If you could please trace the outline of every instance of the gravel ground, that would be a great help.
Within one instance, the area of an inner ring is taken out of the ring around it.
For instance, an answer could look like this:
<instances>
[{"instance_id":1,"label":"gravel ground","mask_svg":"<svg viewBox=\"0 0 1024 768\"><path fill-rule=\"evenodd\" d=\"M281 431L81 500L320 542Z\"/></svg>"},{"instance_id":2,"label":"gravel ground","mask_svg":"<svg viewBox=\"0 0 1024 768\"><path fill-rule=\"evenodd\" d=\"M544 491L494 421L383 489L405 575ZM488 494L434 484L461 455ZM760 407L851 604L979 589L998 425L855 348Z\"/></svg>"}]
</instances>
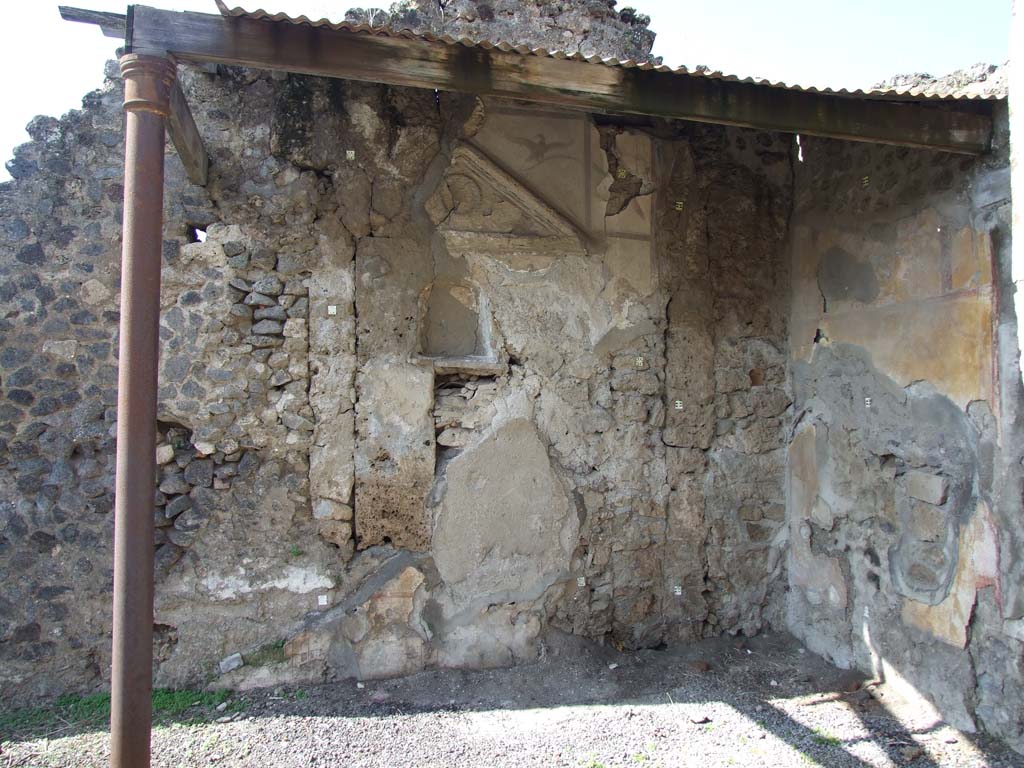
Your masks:
<instances>
[{"instance_id":1,"label":"gravel ground","mask_svg":"<svg viewBox=\"0 0 1024 768\"><path fill-rule=\"evenodd\" d=\"M747 640L711 641L684 649L627 653L575 643L552 649L542 662L512 669L475 672L453 670L433 671L398 680L357 684L351 680L301 689L280 689L239 694L222 710L200 706L153 730L153 766L249 766L289 768L293 766L474 766L609 768L613 766L915 766L1024 766L1024 758L990 739L958 732L880 685L832 667L783 634ZM70 725L51 733L0 734L0 766L106 766L108 734Z\"/></svg>"}]
</instances>

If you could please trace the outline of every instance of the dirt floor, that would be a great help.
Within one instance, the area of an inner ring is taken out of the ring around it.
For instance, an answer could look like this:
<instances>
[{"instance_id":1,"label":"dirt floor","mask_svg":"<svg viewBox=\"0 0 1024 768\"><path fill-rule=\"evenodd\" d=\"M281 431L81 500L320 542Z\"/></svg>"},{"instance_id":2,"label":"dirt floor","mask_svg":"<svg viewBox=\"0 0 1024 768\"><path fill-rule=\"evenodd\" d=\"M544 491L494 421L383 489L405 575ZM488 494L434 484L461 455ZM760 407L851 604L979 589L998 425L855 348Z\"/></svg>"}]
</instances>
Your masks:
<instances>
[{"instance_id":1,"label":"dirt floor","mask_svg":"<svg viewBox=\"0 0 1024 768\"><path fill-rule=\"evenodd\" d=\"M348 680L322 686L236 694L215 705L209 698L171 717L161 716L153 738L154 766L274 766L474 766L571 766L575 768L682 766L1024 766L1024 757L987 738L961 733L860 675L835 669L784 634L750 640L720 640L676 650L627 653L574 643L552 648L541 662L512 669L475 672L453 670L431 671L400 680L360 683ZM0 734L0 766L106 766L108 736L102 726L50 721L46 724L22 725Z\"/></svg>"}]
</instances>

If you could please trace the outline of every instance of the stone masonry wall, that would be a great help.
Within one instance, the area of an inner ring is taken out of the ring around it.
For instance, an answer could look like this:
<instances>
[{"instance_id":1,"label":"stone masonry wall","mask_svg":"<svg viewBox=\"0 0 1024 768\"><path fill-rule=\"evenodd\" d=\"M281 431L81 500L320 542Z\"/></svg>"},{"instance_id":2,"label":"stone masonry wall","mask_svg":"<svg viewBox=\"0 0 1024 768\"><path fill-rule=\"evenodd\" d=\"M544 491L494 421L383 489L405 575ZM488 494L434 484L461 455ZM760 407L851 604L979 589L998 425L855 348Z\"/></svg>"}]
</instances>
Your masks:
<instances>
[{"instance_id":1,"label":"stone masonry wall","mask_svg":"<svg viewBox=\"0 0 1024 768\"><path fill-rule=\"evenodd\" d=\"M429 666L495 666L536 658L561 631L631 649L783 626L840 665L862 667L931 700L955 726L986 728L1021 748L1022 615L1020 382L1008 274L1008 199L1004 133L992 155L981 159L803 138L799 157L787 137L704 125L633 124L502 101L223 68L186 70L184 83L213 162L208 188L192 187L168 149L155 516L157 685L241 686L407 674ZM114 67L107 85L62 119L38 118L10 166L14 181L0 187L0 631L0 681L10 691L47 695L105 687L108 671L122 160L121 91Z\"/></svg>"},{"instance_id":2,"label":"stone masonry wall","mask_svg":"<svg viewBox=\"0 0 1024 768\"><path fill-rule=\"evenodd\" d=\"M794 634L841 666L857 666L932 702L949 722L963 729L986 728L1020 749L1024 746L1024 639L1021 598L1019 375L1008 267L1009 196L1004 113L997 113L996 149L981 158L805 138L796 173L796 201L791 234L793 296L790 344L795 409L788 464L790 546L787 624Z\"/></svg>"},{"instance_id":3,"label":"stone masonry wall","mask_svg":"<svg viewBox=\"0 0 1024 768\"><path fill-rule=\"evenodd\" d=\"M417 91L231 69L187 70L184 83L213 162L208 188L191 187L168 149L155 514L157 685L247 686L410 673L429 665L491 666L535 658L556 631L635 648L780 625L784 604L783 452L788 428L784 242L792 181L788 141L755 132L706 127L624 127L582 115ZM15 181L0 187L0 268L3 272L0 449L0 678L7 690L47 694L104 687L108 671L122 143L120 82L114 77L76 113L37 120L10 166Z\"/></svg>"},{"instance_id":4,"label":"stone masonry wall","mask_svg":"<svg viewBox=\"0 0 1024 768\"><path fill-rule=\"evenodd\" d=\"M784 139L765 134L680 124L678 137L661 143L665 188L657 220L663 285L668 303L665 442L668 447L669 543L684 554L670 559L676 582L683 584L685 599L674 607L679 624L674 636L682 640L715 636L723 630L753 633L768 622L778 626L786 538L785 524L784 453L789 417L786 353L788 269L783 256L791 198L790 144Z\"/></svg>"}]
</instances>

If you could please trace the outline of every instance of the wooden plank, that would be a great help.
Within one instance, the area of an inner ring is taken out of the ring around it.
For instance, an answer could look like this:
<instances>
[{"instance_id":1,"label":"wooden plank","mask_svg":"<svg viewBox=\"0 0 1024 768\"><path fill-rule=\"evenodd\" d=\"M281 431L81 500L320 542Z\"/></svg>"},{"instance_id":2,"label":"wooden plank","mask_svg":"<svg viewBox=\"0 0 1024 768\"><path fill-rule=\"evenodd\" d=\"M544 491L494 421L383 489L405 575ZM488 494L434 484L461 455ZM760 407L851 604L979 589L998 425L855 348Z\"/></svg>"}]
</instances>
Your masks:
<instances>
[{"instance_id":1,"label":"wooden plank","mask_svg":"<svg viewBox=\"0 0 1024 768\"><path fill-rule=\"evenodd\" d=\"M59 6L59 11L63 20L96 25L100 27L103 34L108 37L124 39L126 32L126 16L122 14L94 11L72 7Z\"/></svg>"},{"instance_id":2,"label":"wooden plank","mask_svg":"<svg viewBox=\"0 0 1024 768\"><path fill-rule=\"evenodd\" d=\"M170 102L170 114L167 123L168 132L182 162L189 180L200 186L205 186L207 182L208 164L208 156L192 115L190 108L177 79L172 86Z\"/></svg>"},{"instance_id":3,"label":"wooden plank","mask_svg":"<svg viewBox=\"0 0 1024 768\"><path fill-rule=\"evenodd\" d=\"M977 154L989 149L992 126L987 104L974 106L971 111L927 105L824 95L720 80L511 53L398 37L389 37L281 22L169 11L136 5L129 44L133 53L172 54L179 60L230 64L397 85L500 96L602 112L649 115L811 135Z\"/></svg>"}]
</instances>

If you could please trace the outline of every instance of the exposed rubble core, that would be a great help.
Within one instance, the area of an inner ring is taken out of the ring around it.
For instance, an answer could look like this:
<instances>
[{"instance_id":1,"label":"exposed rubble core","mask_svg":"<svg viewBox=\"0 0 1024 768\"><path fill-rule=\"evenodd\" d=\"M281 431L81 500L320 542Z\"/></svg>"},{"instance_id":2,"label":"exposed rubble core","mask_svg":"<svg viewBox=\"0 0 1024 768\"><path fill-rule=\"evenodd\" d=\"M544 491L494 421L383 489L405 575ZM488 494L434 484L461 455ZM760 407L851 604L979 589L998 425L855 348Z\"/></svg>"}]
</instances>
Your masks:
<instances>
[{"instance_id":1,"label":"exposed rubble core","mask_svg":"<svg viewBox=\"0 0 1024 768\"><path fill-rule=\"evenodd\" d=\"M211 161L208 187L191 186L173 155L167 165L155 515L157 686L255 686L405 675L431 666L490 667L537 659L562 632L633 650L785 628L841 666L864 668L931 699L955 726L988 730L1024 749L1024 611L1016 327L1011 305L1000 300L1008 269L1008 176L1003 133L993 153L981 158L803 138L799 157L791 136L702 124L625 121L515 102L230 68L181 69ZM50 695L103 688L108 674L122 160L121 84L112 70L104 88L62 119L37 118L10 166L14 181L0 187L0 542L0 683L11 693Z\"/></svg>"},{"instance_id":2,"label":"exposed rubble core","mask_svg":"<svg viewBox=\"0 0 1024 768\"><path fill-rule=\"evenodd\" d=\"M938 77L925 73L902 74L895 76L873 86L880 89L918 89L927 94L941 94L955 91L972 97L979 96L987 97L992 96L1005 98L1008 90L1008 64L998 65L979 63L970 67Z\"/></svg>"},{"instance_id":3,"label":"exposed rubble core","mask_svg":"<svg viewBox=\"0 0 1024 768\"><path fill-rule=\"evenodd\" d=\"M628 6L616 11L617 0L563 0L559 2L539 0L401 0L392 4L389 10L356 8L345 13L345 20L353 23L412 30L417 33L499 43L610 58L661 62L650 56L656 34L648 28L650 18Z\"/></svg>"}]
</instances>

